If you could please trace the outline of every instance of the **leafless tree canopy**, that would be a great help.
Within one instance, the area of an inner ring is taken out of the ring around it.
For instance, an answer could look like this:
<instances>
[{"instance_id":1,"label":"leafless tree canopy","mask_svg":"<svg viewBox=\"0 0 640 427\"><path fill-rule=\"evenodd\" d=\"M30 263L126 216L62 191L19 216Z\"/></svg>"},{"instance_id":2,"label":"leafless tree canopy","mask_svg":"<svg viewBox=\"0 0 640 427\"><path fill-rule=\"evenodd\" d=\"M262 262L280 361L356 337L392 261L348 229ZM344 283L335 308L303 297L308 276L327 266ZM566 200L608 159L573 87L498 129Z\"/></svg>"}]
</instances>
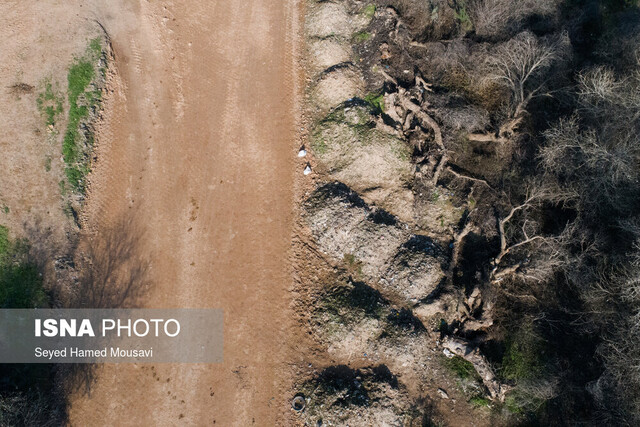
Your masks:
<instances>
[{"instance_id":1,"label":"leafless tree canopy","mask_svg":"<svg viewBox=\"0 0 640 427\"><path fill-rule=\"evenodd\" d=\"M610 211L627 212L634 209L636 199L630 196L629 189L636 186L639 178L640 154L640 147L638 143L640 92L636 77L624 79L617 78L610 69L599 67L579 74L578 79L578 99L581 107L578 115L559 120L557 124L545 132L547 143L541 150L540 155L541 163L550 176L563 182L563 186L571 188L579 197L577 198L585 211L604 212Z\"/></svg>"},{"instance_id":2,"label":"leafless tree canopy","mask_svg":"<svg viewBox=\"0 0 640 427\"><path fill-rule=\"evenodd\" d=\"M494 55L487 60L490 70L488 78L499 82L507 86L513 93L512 116L516 117L524 111L532 98L541 94L545 84L545 73L553 63L557 55L555 47L541 43L536 36L528 32L523 32L507 42L498 46Z\"/></svg>"}]
</instances>

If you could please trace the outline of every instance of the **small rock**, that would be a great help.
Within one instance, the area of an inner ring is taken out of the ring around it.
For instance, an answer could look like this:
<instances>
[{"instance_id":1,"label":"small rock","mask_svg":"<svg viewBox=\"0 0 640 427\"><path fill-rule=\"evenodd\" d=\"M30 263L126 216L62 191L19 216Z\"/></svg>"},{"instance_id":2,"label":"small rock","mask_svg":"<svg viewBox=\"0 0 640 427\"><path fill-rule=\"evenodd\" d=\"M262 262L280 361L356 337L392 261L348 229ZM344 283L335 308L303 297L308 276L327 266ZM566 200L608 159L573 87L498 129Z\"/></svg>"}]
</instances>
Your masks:
<instances>
[{"instance_id":1,"label":"small rock","mask_svg":"<svg viewBox=\"0 0 640 427\"><path fill-rule=\"evenodd\" d=\"M445 399L449 399L448 393L443 389L439 387L437 391L441 398Z\"/></svg>"},{"instance_id":2,"label":"small rock","mask_svg":"<svg viewBox=\"0 0 640 427\"><path fill-rule=\"evenodd\" d=\"M391 55L389 47L387 43L382 43L379 47L379 48L381 55L381 59L384 60L390 59L392 55Z\"/></svg>"},{"instance_id":3,"label":"small rock","mask_svg":"<svg viewBox=\"0 0 640 427\"><path fill-rule=\"evenodd\" d=\"M312 171L312 170L309 164L307 164L303 172L303 173L305 176L310 174Z\"/></svg>"},{"instance_id":4,"label":"small rock","mask_svg":"<svg viewBox=\"0 0 640 427\"><path fill-rule=\"evenodd\" d=\"M296 411L301 411L305 408L306 404L304 396L300 395L298 395L294 397L292 404L293 409Z\"/></svg>"},{"instance_id":5,"label":"small rock","mask_svg":"<svg viewBox=\"0 0 640 427\"><path fill-rule=\"evenodd\" d=\"M307 152L304 146L302 146L299 151L297 156L300 158L304 157L306 156Z\"/></svg>"}]
</instances>

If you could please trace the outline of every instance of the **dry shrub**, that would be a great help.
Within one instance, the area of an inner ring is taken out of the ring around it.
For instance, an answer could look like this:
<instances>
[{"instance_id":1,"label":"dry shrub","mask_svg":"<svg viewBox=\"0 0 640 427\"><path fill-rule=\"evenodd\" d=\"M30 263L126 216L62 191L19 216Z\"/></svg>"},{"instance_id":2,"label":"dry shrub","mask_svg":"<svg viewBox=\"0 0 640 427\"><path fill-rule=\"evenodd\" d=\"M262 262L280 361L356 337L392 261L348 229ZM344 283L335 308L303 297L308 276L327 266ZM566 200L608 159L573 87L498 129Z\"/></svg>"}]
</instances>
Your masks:
<instances>
[{"instance_id":1,"label":"dry shrub","mask_svg":"<svg viewBox=\"0 0 640 427\"><path fill-rule=\"evenodd\" d=\"M394 0L387 3L397 10L402 20L416 36L416 40L422 42L451 38L456 34L458 24L454 10L450 6L449 2L445 0Z\"/></svg>"},{"instance_id":2,"label":"dry shrub","mask_svg":"<svg viewBox=\"0 0 640 427\"><path fill-rule=\"evenodd\" d=\"M66 415L63 400L57 397L35 391L31 391L25 394L17 392L0 396L0 425L5 426L33 426L52 427L65 424Z\"/></svg>"},{"instance_id":3,"label":"dry shrub","mask_svg":"<svg viewBox=\"0 0 640 427\"><path fill-rule=\"evenodd\" d=\"M477 81L471 77L462 66L458 65L449 72L443 76L442 84L450 90L465 95L473 104L477 105L490 112L495 112L501 109L502 106L508 103L511 95L509 90L499 83L495 81Z\"/></svg>"},{"instance_id":4,"label":"dry shrub","mask_svg":"<svg viewBox=\"0 0 640 427\"><path fill-rule=\"evenodd\" d=\"M464 93L466 94L470 92L471 84L471 79L464 68L459 65L454 68L448 73L443 76L442 82L443 86L447 87L451 91Z\"/></svg>"},{"instance_id":5,"label":"dry shrub","mask_svg":"<svg viewBox=\"0 0 640 427\"><path fill-rule=\"evenodd\" d=\"M477 104L491 112L495 112L501 110L504 105L508 102L511 93L502 85L494 81L489 82L484 82L474 87L470 97Z\"/></svg>"},{"instance_id":6,"label":"dry shrub","mask_svg":"<svg viewBox=\"0 0 640 427\"><path fill-rule=\"evenodd\" d=\"M9 90L12 94L17 95L29 94L33 92L35 88L31 85L24 83L17 83L10 86L9 85Z\"/></svg>"},{"instance_id":7,"label":"dry shrub","mask_svg":"<svg viewBox=\"0 0 640 427\"><path fill-rule=\"evenodd\" d=\"M523 23L528 17L537 16L549 18L555 14L559 4L558 0L477 0L470 3L469 12L475 28L476 35L484 39L493 40L505 39L518 32L522 29Z\"/></svg>"}]
</instances>

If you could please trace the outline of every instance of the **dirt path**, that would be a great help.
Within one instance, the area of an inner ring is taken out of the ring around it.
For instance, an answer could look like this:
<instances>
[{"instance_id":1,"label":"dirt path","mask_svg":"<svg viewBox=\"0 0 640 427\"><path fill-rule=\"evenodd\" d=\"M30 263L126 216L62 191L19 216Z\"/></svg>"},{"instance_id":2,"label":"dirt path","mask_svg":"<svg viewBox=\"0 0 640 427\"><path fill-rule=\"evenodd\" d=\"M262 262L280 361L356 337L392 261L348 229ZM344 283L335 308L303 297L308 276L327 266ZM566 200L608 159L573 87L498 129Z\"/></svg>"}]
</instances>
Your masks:
<instances>
[{"instance_id":1,"label":"dirt path","mask_svg":"<svg viewBox=\"0 0 640 427\"><path fill-rule=\"evenodd\" d=\"M114 91L107 97L104 122L99 131L98 161L91 179L91 191L85 214L87 226L98 234L130 217L140 235L139 256L149 258L151 286L141 305L151 307L222 307L225 311L225 362L220 365L106 365L100 369L90 395L71 396L71 425L213 425L278 425L288 410L286 364L292 353L287 342L291 321L288 291L291 285L290 256L294 173L298 165L294 163L298 89L295 56L299 12L296 0L198 1L131 2L122 0L89 4L112 38L117 74L109 81Z\"/></svg>"}]
</instances>

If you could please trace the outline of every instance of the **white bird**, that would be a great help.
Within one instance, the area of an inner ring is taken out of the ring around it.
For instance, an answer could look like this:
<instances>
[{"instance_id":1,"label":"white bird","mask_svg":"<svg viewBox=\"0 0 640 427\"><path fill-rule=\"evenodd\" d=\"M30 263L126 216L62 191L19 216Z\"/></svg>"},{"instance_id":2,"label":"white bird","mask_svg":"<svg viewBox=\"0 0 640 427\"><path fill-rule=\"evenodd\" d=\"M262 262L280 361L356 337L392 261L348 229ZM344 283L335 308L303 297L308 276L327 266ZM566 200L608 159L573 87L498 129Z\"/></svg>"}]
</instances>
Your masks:
<instances>
[{"instance_id":1,"label":"white bird","mask_svg":"<svg viewBox=\"0 0 640 427\"><path fill-rule=\"evenodd\" d=\"M309 175L312 171L312 170L309 164L307 164L303 172L304 175Z\"/></svg>"},{"instance_id":2,"label":"white bird","mask_svg":"<svg viewBox=\"0 0 640 427\"><path fill-rule=\"evenodd\" d=\"M300 158L305 157L307 153L307 152L303 145L298 152L298 157Z\"/></svg>"}]
</instances>

